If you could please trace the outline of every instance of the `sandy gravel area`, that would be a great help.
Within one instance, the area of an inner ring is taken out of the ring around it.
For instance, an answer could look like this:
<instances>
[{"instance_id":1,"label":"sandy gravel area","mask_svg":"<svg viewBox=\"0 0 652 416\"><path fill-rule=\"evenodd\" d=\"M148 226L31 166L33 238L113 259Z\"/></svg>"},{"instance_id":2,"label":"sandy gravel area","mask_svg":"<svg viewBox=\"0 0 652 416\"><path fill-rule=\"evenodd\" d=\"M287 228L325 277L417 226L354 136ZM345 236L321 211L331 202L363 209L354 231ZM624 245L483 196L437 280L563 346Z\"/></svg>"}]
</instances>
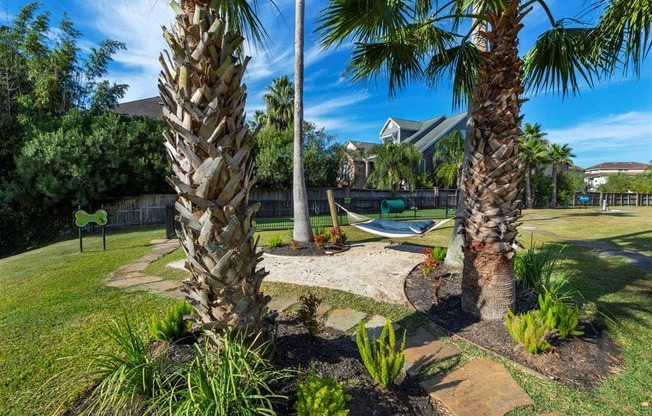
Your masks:
<instances>
[{"instance_id":1,"label":"sandy gravel area","mask_svg":"<svg viewBox=\"0 0 652 416\"><path fill-rule=\"evenodd\" d=\"M301 257L297 256L277 256L265 254L260 265L270 272L265 281L290 283L343 290L385 302L406 305L404 294L404 281L410 271L424 258L419 252L422 247L410 245L373 242L361 244L353 244L349 250L342 253L326 256Z\"/></svg>"}]
</instances>

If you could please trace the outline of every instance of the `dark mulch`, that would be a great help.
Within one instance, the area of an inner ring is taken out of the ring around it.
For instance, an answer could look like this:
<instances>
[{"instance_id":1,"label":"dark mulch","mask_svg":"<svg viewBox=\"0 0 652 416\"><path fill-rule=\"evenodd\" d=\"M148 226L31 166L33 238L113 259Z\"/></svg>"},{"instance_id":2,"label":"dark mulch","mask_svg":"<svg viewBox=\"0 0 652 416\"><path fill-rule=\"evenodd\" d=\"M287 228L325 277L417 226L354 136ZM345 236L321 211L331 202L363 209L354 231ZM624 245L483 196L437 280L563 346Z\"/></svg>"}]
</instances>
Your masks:
<instances>
[{"instance_id":1,"label":"dark mulch","mask_svg":"<svg viewBox=\"0 0 652 416\"><path fill-rule=\"evenodd\" d=\"M463 311L461 307L461 275L449 273L442 265L425 279L419 265L409 275L406 280L406 295L415 308L441 327L463 338L546 376L568 385L590 388L598 384L606 377L618 371L622 363L622 358L619 348L606 331L588 322L580 322L584 325L585 335L556 341L551 352L535 355L529 353L513 342L503 321L479 321ZM536 298L531 294L517 289L517 311L524 311L536 307ZM439 282L438 301L435 301L435 282Z\"/></svg>"},{"instance_id":2,"label":"dark mulch","mask_svg":"<svg viewBox=\"0 0 652 416\"><path fill-rule=\"evenodd\" d=\"M374 381L368 374L358 354L357 346L350 336L336 330L328 328L316 337L310 336L295 316L279 318L278 335L273 361L282 368L308 369L314 364L317 372L322 376L327 376L347 383L346 393L352 396L346 407L350 410L349 416L397 416L401 415L432 416L447 414L432 405L416 379L408 377L400 379L386 391L377 387ZM279 415L295 414L294 409L297 383L296 378L284 382L280 387L279 393L290 398L276 410Z\"/></svg>"},{"instance_id":3,"label":"dark mulch","mask_svg":"<svg viewBox=\"0 0 652 416\"><path fill-rule=\"evenodd\" d=\"M271 248L266 246L262 247L262 251L269 254L283 256L319 256L335 254L349 249L349 245L335 245L327 244L322 248L317 247L314 243L298 243L298 246L294 249L288 244L283 244L279 246Z\"/></svg>"}]
</instances>

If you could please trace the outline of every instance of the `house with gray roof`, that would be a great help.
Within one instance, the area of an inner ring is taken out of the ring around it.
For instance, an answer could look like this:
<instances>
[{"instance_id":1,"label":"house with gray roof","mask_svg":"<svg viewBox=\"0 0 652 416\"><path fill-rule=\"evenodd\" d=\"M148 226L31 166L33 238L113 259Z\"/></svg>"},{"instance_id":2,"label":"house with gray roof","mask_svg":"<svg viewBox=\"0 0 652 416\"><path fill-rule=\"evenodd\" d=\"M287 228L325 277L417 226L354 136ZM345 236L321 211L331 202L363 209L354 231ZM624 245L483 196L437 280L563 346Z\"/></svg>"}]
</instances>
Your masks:
<instances>
[{"instance_id":1,"label":"house with gray roof","mask_svg":"<svg viewBox=\"0 0 652 416\"><path fill-rule=\"evenodd\" d=\"M346 148L349 155L349 172L351 179L351 186L357 188L363 187L366 179L373 170L375 156L369 152L373 146L390 140L397 144L410 143L422 154L420 165L420 172L432 171L433 167L432 159L437 141L448 134L455 130L466 130L467 113L463 113L449 117L441 115L422 121L415 121L392 117L388 118L379 133L380 143L360 142L351 141L347 143Z\"/></svg>"},{"instance_id":2,"label":"house with gray roof","mask_svg":"<svg viewBox=\"0 0 652 416\"><path fill-rule=\"evenodd\" d=\"M121 103L111 111L116 113L131 116L139 116L157 119L162 119L163 104L159 96Z\"/></svg>"}]
</instances>

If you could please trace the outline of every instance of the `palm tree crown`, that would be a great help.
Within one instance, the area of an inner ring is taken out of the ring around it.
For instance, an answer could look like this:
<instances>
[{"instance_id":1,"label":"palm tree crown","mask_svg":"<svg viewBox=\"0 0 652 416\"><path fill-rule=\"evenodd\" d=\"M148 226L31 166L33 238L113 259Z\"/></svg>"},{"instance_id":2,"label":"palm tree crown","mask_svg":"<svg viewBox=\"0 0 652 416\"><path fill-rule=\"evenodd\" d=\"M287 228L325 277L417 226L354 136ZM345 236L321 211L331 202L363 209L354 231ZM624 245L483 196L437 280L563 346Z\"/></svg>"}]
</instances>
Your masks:
<instances>
[{"instance_id":1,"label":"palm tree crown","mask_svg":"<svg viewBox=\"0 0 652 416\"><path fill-rule=\"evenodd\" d=\"M287 130L293 122L294 102L294 88L288 76L282 76L272 81L272 85L267 87L268 93L264 95L264 99L267 109L267 122L280 130Z\"/></svg>"},{"instance_id":2,"label":"palm tree crown","mask_svg":"<svg viewBox=\"0 0 652 416\"><path fill-rule=\"evenodd\" d=\"M435 177L443 187L448 188L454 184L459 188L460 185L462 164L464 159L464 139L460 130L456 130L437 141L433 155L433 163L435 166Z\"/></svg>"},{"instance_id":3,"label":"palm tree crown","mask_svg":"<svg viewBox=\"0 0 652 416\"><path fill-rule=\"evenodd\" d=\"M420 152L412 145L407 143L396 144L390 140L380 145L378 145L369 150L369 154L375 155L374 166L374 170L367 179L366 183L379 189L388 189L394 192L406 185L413 190L416 180L416 174L421 156Z\"/></svg>"},{"instance_id":4,"label":"palm tree crown","mask_svg":"<svg viewBox=\"0 0 652 416\"><path fill-rule=\"evenodd\" d=\"M572 158L576 156L572 151L568 144L560 145L556 143L551 143L548 148L548 157L552 165L552 170L553 188L552 193L551 208L557 208L557 177L560 167L566 165L572 165Z\"/></svg>"}]
</instances>

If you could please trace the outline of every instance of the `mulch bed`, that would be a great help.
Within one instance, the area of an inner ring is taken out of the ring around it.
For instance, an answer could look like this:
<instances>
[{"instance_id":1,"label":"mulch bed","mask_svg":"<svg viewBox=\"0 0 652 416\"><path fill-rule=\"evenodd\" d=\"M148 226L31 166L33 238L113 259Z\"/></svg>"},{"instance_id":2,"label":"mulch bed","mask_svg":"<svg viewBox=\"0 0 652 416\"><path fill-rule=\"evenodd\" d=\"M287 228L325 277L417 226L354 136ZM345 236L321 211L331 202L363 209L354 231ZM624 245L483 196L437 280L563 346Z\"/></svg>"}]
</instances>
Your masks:
<instances>
[{"instance_id":1,"label":"mulch bed","mask_svg":"<svg viewBox=\"0 0 652 416\"><path fill-rule=\"evenodd\" d=\"M315 337L310 336L296 316L283 317L278 320L278 336L274 353L273 362L281 367L307 370L314 364L317 373L322 376L327 376L346 383L346 393L352 397L345 408L350 409L349 416L398 416L402 415L429 416L447 415L444 410L440 410L431 404L428 397L419 385L416 379L409 377L399 378L396 383L386 390L377 387L362 363L355 343L350 336L342 332L329 328ZM295 414L294 407L297 383L296 379L285 380L278 388L278 393L288 396L288 400L275 410L280 415Z\"/></svg>"},{"instance_id":2,"label":"mulch bed","mask_svg":"<svg viewBox=\"0 0 652 416\"><path fill-rule=\"evenodd\" d=\"M443 266L439 266L428 278L424 277L419 265L408 276L405 283L406 295L415 308L436 324L450 332L462 338L501 356L508 358L536 372L568 385L589 388L598 384L606 377L618 371L622 363L622 357L615 341L602 329L588 322L581 322L584 327L585 335L556 341L551 352L534 355L529 353L511 339L504 321L479 321L462 310L461 305L461 275L451 273ZM531 294L517 289L517 311L521 312L534 308L536 304L536 298ZM439 282L438 302L435 302L435 282Z\"/></svg>"},{"instance_id":3,"label":"mulch bed","mask_svg":"<svg viewBox=\"0 0 652 416\"><path fill-rule=\"evenodd\" d=\"M263 252L269 254L281 256L319 256L336 254L350 249L348 245L339 245L325 244L323 248L319 248L313 243L298 243L298 247L293 248L288 244L283 244L279 246L271 248L266 246L261 247Z\"/></svg>"}]
</instances>

